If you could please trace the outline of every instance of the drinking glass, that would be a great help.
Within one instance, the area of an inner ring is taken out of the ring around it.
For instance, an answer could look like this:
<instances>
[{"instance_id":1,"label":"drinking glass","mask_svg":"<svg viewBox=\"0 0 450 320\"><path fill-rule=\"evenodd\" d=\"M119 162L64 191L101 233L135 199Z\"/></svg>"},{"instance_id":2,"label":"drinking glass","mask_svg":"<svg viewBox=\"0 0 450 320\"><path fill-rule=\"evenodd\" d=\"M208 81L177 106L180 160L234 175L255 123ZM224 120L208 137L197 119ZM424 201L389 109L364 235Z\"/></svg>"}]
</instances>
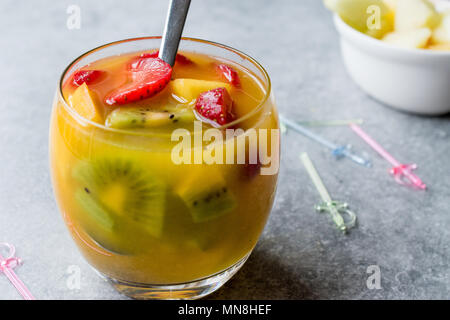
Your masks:
<instances>
[{"instance_id":1,"label":"drinking glass","mask_svg":"<svg viewBox=\"0 0 450 320\"><path fill-rule=\"evenodd\" d=\"M256 163L218 164L175 164L171 156L174 146L179 142L171 140L171 135L153 128L143 131L113 129L86 119L79 115L63 95L62 86L77 69L100 59L157 48L161 41L161 37L146 37L119 41L101 46L86 53L75 59L62 74L55 97L50 126L50 162L53 187L58 206L69 231L82 254L91 266L120 292L132 298L145 299L189 299L200 298L217 290L242 267L256 244L271 210L276 190L278 170L268 174L260 174L265 164ZM180 51L204 54L225 61L229 61L249 71L264 90L264 99L254 110L221 129L243 127L247 129L239 135L224 139L221 144L224 149L233 142L236 148L240 145L248 149L248 140L241 140L251 131L261 138L260 130L277 131L280 125L268 74L261 65L248 55L227 46L203 40L183 38L180 44ZM220 197L225 195L207 193L217 185L221 185L221 192L233 200L233 209L226 214L204 221L193 221L186 206L172 190L185 187L185 192L205 193L205 204L209 197ZM93 201L89 189L82 182L88 180L106 189L105 181L111 181L125 172L130 186L127 203L129 215L118 215L105 219L102 215L105 210L114 209L109 203L114 196L114 192L100 202ZM165 202L159 207L145 207L138 199L149 192L157 195L164 192ZM264 152L279 157L279 136L274 136ZM149 224L159 222L164 226L157 232L149 232ZM150 219L130 219L131 215L141 217L157 217L158 221ZM193 178L194 182L188 188L183 186Z\"/></svg>"}]
</instances>

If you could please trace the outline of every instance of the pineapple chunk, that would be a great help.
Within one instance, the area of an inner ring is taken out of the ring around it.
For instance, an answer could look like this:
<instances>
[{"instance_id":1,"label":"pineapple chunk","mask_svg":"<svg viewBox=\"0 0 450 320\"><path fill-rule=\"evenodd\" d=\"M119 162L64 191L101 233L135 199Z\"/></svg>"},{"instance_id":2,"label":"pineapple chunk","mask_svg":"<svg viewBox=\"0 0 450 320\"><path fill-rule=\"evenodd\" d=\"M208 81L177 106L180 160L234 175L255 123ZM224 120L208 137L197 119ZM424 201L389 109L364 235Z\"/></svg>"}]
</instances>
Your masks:
<instances>
[{"instance_id":1,"label":"pineapple chunk","mask_svg":"<svg viewBox=\"0 0 450 320\"><path fill-rule=\"evenodd\" d=\"M382 0L324 0L325 6L338 14L346 24L359 31L375 38L380 38L385 34L393 30L394 16L393 12L386 6ZM369 10L373 7L378 8L380 16L376 17L377 12ZM377 18L379 21L379 25L377 25Z\"/></svg>"},{"instance_id":2,"label":"pineapple chunk","mask_svg":"<svg viewBox=\"0 0 450 320\"><path fill-rule=\"evenodd\" d=\"M398 0L396 12L395 25L395 31L409 31L418 29L423 28L428 28L432 29L438 25L440 20L440 15L436 10L433 4L427 0Z\"/></svg>"},{"instance_id":3,"label":"pineapple chunk","mask_svg":"<svg viewBox=\"0 0 450 320\"><path fill-rule=\"evenodd\" d=\"M73 109L81 116L93 122L102 123L103 119L101 115L97 97L96 97L95 93L91 91L85 83L77 88L73 95L69 96L69 102Z\"/></svg>"},{"instance_id":4,"label":"pineapple chunk","mask_svg":"<svg viewBox=\"0 0 450 320\"><path fill-rule=\"evenodd\" d=\"M232 90L231 85L223 82L192 79L174 79L170 84L172 93L176 96L185 100L186 102L190 102L197 98L200 94L200 93L211 90L221 87L225 87L229 93Z\"/></svg>"},{"instance_id":5,"label":"pineapple chunk","mask_svg":"<svg viewBox=\"0 0 450 320\"><path fill-rule=\"evenodd\" d=\"M433 32L432 39L432 43L437 44L449 44L450 42L450 11L446 11L448 12L443 13L441 17L441 22Z\"/></svg>"},{"instance_id":6,"label":"pineapple chunk","mask_svg":"<svg viewBox=\"0 0 450 320\"><path fill-rule=\"evenodd\" d=\"M386 35L382 40L388 43L399 47L415 49L420 48L425 48L428 43L432 33L430 29L426 28L420 28L422 29L410 30L401 32L395 31L397 32L392 32Z\"/></svg>"}]
</instances>

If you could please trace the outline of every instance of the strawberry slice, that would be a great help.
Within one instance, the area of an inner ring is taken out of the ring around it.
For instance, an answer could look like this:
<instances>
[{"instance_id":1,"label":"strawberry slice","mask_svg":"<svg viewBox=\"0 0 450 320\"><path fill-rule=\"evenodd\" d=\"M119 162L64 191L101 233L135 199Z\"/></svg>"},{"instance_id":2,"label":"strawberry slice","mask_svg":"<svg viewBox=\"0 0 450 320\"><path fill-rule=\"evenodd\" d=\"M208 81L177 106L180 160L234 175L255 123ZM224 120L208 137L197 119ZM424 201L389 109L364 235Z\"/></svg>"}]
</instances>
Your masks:
<instances>
[{"instance_id":1,"label":"strawberry slice","mask_svg":"<svg viewBox=\"0 0 450 320\"><path fill-rule=\"evenodd\" d=\"M217 70L220 75L224 78L231 84L236 87L240 87L240 79L238 73L231 67L225 64L221 64L217 66Z\"/></svg>"},{"instance_id":2,"label":"strawberry slice","mask_svg":"<svg viewBox=\"0 0 450 320\"><path fill-rule=\"evenodd\" d=\"M138 66L131 72L131 76L132 82L121 87L105 98L105 102L110 105L117 104L124 104L141 100L152 97L164 89L171 79L172 69L166 62L158 58L146 58L140 62Z\"/></svg>"},{"instance_id":3,"label":"strawberry slice","mask_svg":"<svg viewBox=\"0 0 450 320\"><path fill-rule=\"evenodd\" d=\"M170 65L158 58L147 58L144 62L140 64L138 68L131 72L131 83L126 84L116 90L107 96L105 99L106 104L111 105L117 104L121 105L149 98L155 95L164 89L165 87L170 81L172 73L172 69Z\"/></svg>"},{"instance_id":4,"label":"strawberry slice","mask_svg":"<svg viewBox=\"0 0 450 320\"><path fill-rule=\"evenodd\" d=\"M147 59L150 58L158 58L159 54L159 50L149 53L144 53L139 56L132 59L128 67L129 70L134 70L139 69L141 68L143 64L145 64ZM188 65L193 63L192 60L181 54L177 54L175 62L180 64L183 65Z\"/></svg>"},{"instance_id":5,"label":"strawberry slice","mask_svg":"<svg viewBox=\"0 0 450 320\"><path fill-rule=\"evenodd\" d=\"M181 54L177 54L176 57L176 63L178 63L182 65L186 65L193 64L193 61L188 58L185 56ZM159 55L159 52L158 53Z\"/></svg>"},{"instance_id":6,"label":"strawberry slice","mask_svg":"<svg viewBox=\"0 0 450 320\"><path fill-rule=\"evenodd\" d=\"M75 86L81 86L84 82L88 85L93 83L101 77L104 73L104 71L98 70L82 70L75 72L73 76L73 81L72 81Z\"/></svg>"},{"instance_id":7,"label":"strawberry slice","mask_svg":"<svg viewBox=\"0 0 450 320\"><path fill-rule=\"evenodd\" d=\"M221 87L208 91L204 92L200 94L196 101L195 108L198 113L203 117L216 123L220 125L224 125L234 120L234 116L232 112L233 102L226 88Z\"/></svg>"}]
</instances>

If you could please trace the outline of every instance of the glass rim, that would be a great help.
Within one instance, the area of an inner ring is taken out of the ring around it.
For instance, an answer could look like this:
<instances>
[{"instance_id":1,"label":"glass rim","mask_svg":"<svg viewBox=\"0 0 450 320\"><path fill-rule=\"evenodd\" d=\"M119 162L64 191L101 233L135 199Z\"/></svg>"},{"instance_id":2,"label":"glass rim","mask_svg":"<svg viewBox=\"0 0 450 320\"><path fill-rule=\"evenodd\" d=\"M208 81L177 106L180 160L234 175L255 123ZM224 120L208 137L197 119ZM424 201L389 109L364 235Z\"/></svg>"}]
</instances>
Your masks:
<instances>
[{"instance_id":1,"label":"glass rim","mask_svg":"<svg viewBox=\"0 0 450 320\"><path fill-rule=\"evenodd\" d=\"M128 129L120 129L108 127L103 124L98 123L88 119L79 114L67 101L62 91L64 78L75 64L84 58L92 54L108 47L124 43L136 41L161 39L161 36L148 36L146 37L138 37L119 40L107 43L94 48L82 54L69 63L62 73L60 77L57 93L58 93L58 100L62 102L65 109L71 116L85 123L106 131L123 134L142 136L166 136L171 134L159 132L157 130L153 129L145 131L136 131ZM186 37L182 37L180 41L189 41L195 43L200 43L209 45L223 49L233 53L249 61L258 68L267 83L267 89L264 97L254 109L243 116L226 125L215 127L220 130L232 127L250 118L261 110L271 95L272 86L270 77L265 69L257 60L241 51L232 47L217 42L196 38Z\"/></svg>"}]
</instances>

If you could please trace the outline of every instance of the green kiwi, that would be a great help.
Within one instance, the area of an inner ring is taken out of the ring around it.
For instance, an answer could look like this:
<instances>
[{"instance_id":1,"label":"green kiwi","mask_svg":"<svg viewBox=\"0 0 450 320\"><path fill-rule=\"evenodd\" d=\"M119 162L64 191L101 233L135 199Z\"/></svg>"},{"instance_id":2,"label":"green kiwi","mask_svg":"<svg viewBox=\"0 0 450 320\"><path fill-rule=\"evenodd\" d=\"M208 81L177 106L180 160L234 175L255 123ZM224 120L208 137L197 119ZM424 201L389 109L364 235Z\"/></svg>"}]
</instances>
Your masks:
<instances>
[{"instance_id":1,"label":"green kiwi","mask_svg":"<svg viewBox=\"0 0 450 320\"><path fill-rule=\"evenodd\" d=\"M115 214L100 202L92 196L88 189L80 189L76 192L75 197L83 210L88 213L95 223L95 227L91 226L93 224L80 222L83 229L96 244L109 252L122 255L127 255L136 253L136 246L128 241L128 239L124 239L124 241L113 240L112 234L118 235L118 231L122 229L117 230L117 228L120 224Z\"/></svg>"},{"instance_id":2,"label":"green kiwi","mask_svg":"<svg viewBox=\"0 0 450 320\"><path fill-rule=\"evenodd\" d=\"M96 224L100 226L107 231L112 232L114 227L114 223L113 215L109 209L91 195L89 189L85 188L86 189L80 189L75 193L75 198L78 202L84 211L89 212L91 219L95 220Z\"/></svg>"},{"instance_id":3,"label":"green kiwi","mask_svg":"<svg viewBox=\"0 0 450 320\"><path fill-rule=\"evenodd\" d=\"M233 210L236 206L236 198L228 188L225 181L218 171L212 170L208 170L202 173L202 171L194 171L174 190L184 202L191 214L193 221L197 223L205 222L213 220Z\"/></svg>"},{"instance_id":4,"label":"green kiwi","mask_svg":"<svg viewBox=\"0 0 450 320\"><path fill-rule=\"evenodd\" d=\"M79 181L81 188L76 197L82 208L88 213L90 217L104 229L112 233L124 228L124 224L132 223L137 229L143 230L148 234L154 237L160 237L163 230L166 197L167 189L165 184L149 174L130 159L112 159L106 158L104 159L81 163L74 171L74 177Z\"/></svg>"},{"instance_id":5,"label":"green kiwi","mask_svg":"<svg viewBox=\"0 0 450 320\"><path fill-rule=\"evenodd\" d=\"M181 124L186 123L191 123L195 120L195 116L191 108L177 108L171 107L153 110L149 108L131 108L124 107L113 110L108 116L106 120L106 126L119 129L136 128L147 128Z\"/></svg>"}]
</instances>

